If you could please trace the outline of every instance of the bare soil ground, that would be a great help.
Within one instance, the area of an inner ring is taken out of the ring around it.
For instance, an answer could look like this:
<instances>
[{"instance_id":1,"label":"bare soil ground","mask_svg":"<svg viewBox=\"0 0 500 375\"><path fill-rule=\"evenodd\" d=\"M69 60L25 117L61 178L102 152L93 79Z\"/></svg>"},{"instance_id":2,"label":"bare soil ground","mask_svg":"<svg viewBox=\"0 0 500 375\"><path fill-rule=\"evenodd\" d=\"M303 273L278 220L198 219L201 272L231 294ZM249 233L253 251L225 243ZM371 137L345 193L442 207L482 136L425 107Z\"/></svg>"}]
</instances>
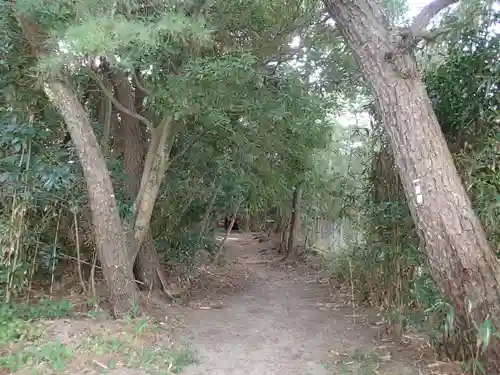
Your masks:
<instances>
[{"instance_id":1,"label":"bare soil ground","mask_svg":"<svg viewBox=\"0 0 500 375\"><path fill-rule=\"evenodd\" d=\"M321 274L308 265L293 266L284 264L277 259L276 252L271 249L272 242L259 243L255 236L242 234L232 234L226 245L227 263L233 274L231 281L238 291L223 297L223 308L197 309L183 312L184 328L180 336L197 352L199 363L189 367L181 374L190 375L267 375L278 374L299 375L361 374L411 375L422 373L424 367L414 355L419 353L400 353L405 349L387 340L380 339L379 329L369 322L362 315L353 316L353 310L345 306L346 295L332 292L327 283L321 282Z\"/></svg>"},{"instance_id":2,"label":"bare soil ground","mask_svg":"<svg viewBox=\"0 0 500 375\"><path fill-rule=\"evenodd\" d=\"M412 375L432 373L451 374L429 356L425 340L415 339L395 342L384 336L375 311L350 308L350 294L331 288L318 259L310 258L293 265L282 261L276 253L274 240L259 241L255 235L233 233L227 242L222 266L212 267L208 260L199 259L196 275L189 285L189 293L182 293L184 299L177 304L167 304L161 299L145 294L143 304L148 316L120 321L111 320L104 314L90 314L89 310L76 317L42 322L23 331L23 339L0 349L0 373L33 374L62 374L163 375L179 374L190 375L341 375L345 374L370 375ZM182 289L181 280L171 273L171 287Z\"/></svg>"}]
</instances>

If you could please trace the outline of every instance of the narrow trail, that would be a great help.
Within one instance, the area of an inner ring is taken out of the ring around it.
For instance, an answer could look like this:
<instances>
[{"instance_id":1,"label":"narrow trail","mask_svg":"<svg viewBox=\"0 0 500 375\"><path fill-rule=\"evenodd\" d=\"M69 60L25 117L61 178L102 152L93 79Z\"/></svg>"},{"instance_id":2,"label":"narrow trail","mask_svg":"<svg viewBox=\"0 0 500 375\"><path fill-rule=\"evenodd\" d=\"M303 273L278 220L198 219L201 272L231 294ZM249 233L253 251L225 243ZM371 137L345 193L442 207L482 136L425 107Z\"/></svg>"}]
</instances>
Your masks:
<instances>
[{"instance_id":1,"label":"narrow trail","mask_svg":"<svg viewBox=\"0 0 500 375\"><path fill-rule=\"evenodd\" d=\"M381 366L377 363L377 372L367 372L344 368L338 363L333 367L335 354L344 353L348 356L357 352L372 353L376 347L376 329L353 323L352 310L347 308L323 308L328 294L328 286L317 283L314 274L278 266L269 255L260 251L264 247L250 235L233 234L226 246L228 262L238 266L244 271L241 276L244 286L242 291L225 297L223 309L191 310L184 316L185 328L181 336L197 353L199 364L188 367L182 374L189 375L274 375L319 375L351 373L368 374L372 373L402 375L420 373L400 361L391 360Z\"/></svg>"}]
</instances>

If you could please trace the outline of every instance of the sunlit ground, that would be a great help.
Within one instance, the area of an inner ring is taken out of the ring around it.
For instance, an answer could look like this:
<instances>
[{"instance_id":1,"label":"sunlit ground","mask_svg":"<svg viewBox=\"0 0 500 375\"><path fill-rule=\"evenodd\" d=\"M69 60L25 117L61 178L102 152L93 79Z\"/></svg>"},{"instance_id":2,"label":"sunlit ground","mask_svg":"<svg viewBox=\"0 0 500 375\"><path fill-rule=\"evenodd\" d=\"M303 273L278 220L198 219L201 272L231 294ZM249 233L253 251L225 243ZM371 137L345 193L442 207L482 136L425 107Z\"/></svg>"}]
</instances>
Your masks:
<instances>
[{"instance_id":1,"label":"sunlit ground","mask_svg":"<svg viewBox=\"0 0 500 375\"><path fill-rule=\"evenodd\" d=\"M231 234L227 239L227 241L233 240L237 240L239 238L233 235L232 237ZM219 236L219 235L215 238L219 241L222 241L224 238L224 236Z\"/></svg>"}]
</instances>

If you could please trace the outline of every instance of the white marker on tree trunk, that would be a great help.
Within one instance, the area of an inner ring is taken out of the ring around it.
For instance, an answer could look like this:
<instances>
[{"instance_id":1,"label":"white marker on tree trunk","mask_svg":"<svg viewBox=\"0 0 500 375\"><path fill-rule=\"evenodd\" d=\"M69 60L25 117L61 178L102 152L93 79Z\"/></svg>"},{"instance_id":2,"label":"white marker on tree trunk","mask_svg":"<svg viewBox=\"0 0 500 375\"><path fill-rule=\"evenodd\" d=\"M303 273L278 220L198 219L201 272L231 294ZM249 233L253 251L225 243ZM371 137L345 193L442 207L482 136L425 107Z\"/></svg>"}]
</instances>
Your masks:
<instances>
[{"instance_id":1,"label":"white marker on tree trunk","mask_svg":"<svg viewBox=\"0 0 500 375\"><path fill-rule=\"evenodd\" d=\"M415 190L417 204L422 204L423 202L423 196L421 190L421 186L419 185L420 181L420 179L414 179L413 182Z\"/></svg>"}]
</instances>

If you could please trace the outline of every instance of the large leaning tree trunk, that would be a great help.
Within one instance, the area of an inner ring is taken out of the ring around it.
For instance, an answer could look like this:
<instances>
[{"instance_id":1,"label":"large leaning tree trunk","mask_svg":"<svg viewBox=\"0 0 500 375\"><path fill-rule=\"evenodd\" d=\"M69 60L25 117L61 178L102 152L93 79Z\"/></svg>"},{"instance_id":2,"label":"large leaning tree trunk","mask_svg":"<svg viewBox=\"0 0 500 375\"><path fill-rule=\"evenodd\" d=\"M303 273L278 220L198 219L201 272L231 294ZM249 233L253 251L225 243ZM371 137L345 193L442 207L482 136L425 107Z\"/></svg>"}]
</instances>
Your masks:
<instances>
[{"instance_id":1,"label":"large leaning tree trunk","mask_svg":"<svg viewBox=\"0 0 500 375\"><path fill-rule=\"evenodd\" d=\"M61 113L76 148L83 170L87 186L95 238L103 274L110 293L111 303L115 317L120 317L129 314L139 306L139 296L128 255L128 244L119 215L112 184L101 149L94 132L89 117L75 93L65 81L55 79L50 79L45 82L45 90L50 99ZM18 15L18 20L25 37L38 57L47 52L47 39L41 30L34 24L28 21L22 16Z\"/></svg>"},{"instance_id":2,"label":"large leaning tree trunk","mask_svg":"<svg viewBox=\"0 0 500 375\"><path fill-rule=\"evenodd\" d=\"M371 85L385 129L388 134L407 200L427 253L432 275L442 292L454 302L456 321L460 329L467 330L469 317L479 324L489 316L496 328L500 330L500 269L498 261L490 248L480 222L472 209L471 204L454 164L425 88L418 74L415 59L411 56L410 49L424 34L422 30L439 11L458 0L437 0L423 9L410 28L403 31L391 30L377 2L370 0L324 0L326 8L352 49L366 79ZM498 341L490 343L487 354L491 364L498 368L500 363L500 345Z\"/></svg>"},{"instance_id":3,"label":"large leaning tree trunk","mask_svg":"<svg viewBox=\"0 0 500 375\"><path fill-rule=\"evenodd\" d=\"M93 131L90 121L83 107L72 90L61 82L55 80L47 81L47 93L53 103L57 106L63 117L73 140L81 162L86 180L95 238L103 274L110 292L112 304L115 316L119 317L129 314L138 307L139 297L128 255L128 245L119 214L111 181L101 149Z\"/></svg>"}]
</instances>

